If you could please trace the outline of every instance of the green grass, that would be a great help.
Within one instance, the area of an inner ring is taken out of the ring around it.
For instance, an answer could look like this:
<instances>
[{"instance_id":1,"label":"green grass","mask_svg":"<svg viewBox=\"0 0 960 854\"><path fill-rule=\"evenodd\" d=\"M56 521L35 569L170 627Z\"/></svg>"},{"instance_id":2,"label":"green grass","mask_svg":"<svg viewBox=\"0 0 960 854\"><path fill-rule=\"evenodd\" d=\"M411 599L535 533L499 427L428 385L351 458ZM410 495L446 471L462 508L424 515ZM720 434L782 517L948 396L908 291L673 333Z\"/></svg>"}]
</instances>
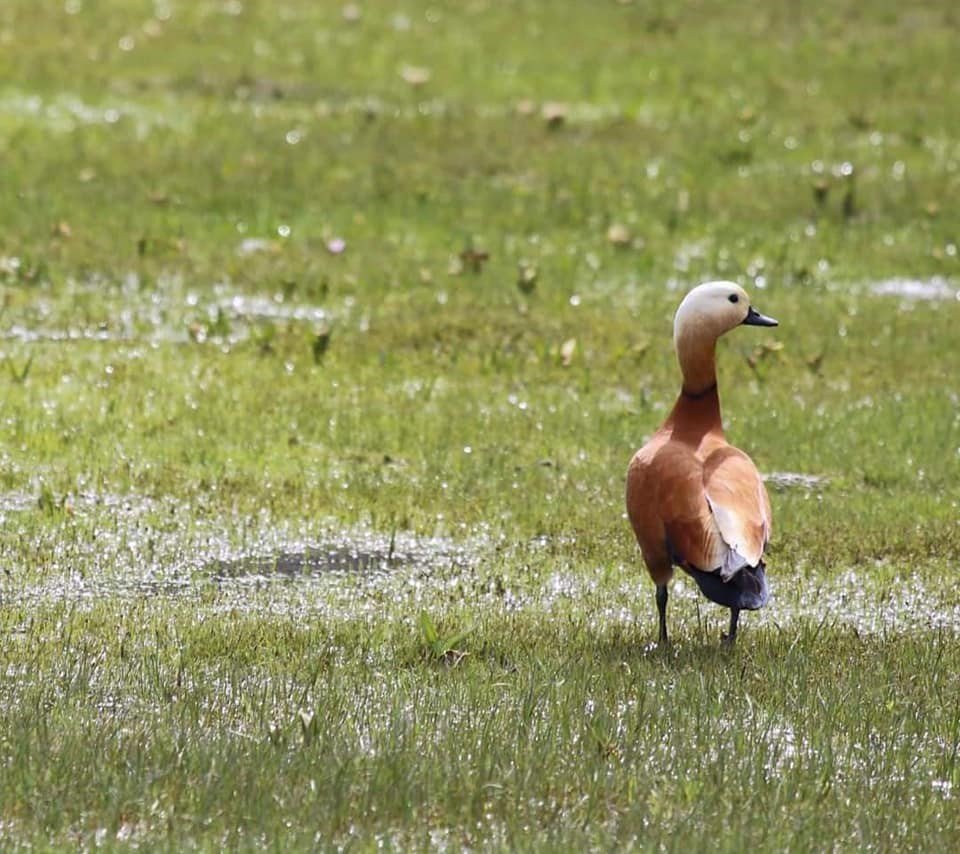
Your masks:
<instances>
[{"instance_id":1,"label":"green grass","mask_svg":"<svg viewBox=\"0 0 960 854\"><path fill-rule=\"evenodd\" d=\"M0 6L0 418L0 843L5 847L522 849L945 849L959 844L960 423L955 361L959 302L874 295L870 283L898 276L958 286L958 14L949 3L823 3L799 13L790 3L361 2L358 21L339 3L6 2ZM721 343L720 382L728 433L764 470L820 477L811 488L771 485L775 532L768 565L775 597L766 611L745 616L737 650L718 648L724 615L679 578L669 605L673 646L656 649L654 598L623 513L623 478L630 455L660 423L678 388L670 318L685 288L716 276L740 280L780 328L736 331ZM316 548L399 556L386 571L323 571ZM305 562L304 572L272 572L271 559Z\"/></svg>"}]
</instances>

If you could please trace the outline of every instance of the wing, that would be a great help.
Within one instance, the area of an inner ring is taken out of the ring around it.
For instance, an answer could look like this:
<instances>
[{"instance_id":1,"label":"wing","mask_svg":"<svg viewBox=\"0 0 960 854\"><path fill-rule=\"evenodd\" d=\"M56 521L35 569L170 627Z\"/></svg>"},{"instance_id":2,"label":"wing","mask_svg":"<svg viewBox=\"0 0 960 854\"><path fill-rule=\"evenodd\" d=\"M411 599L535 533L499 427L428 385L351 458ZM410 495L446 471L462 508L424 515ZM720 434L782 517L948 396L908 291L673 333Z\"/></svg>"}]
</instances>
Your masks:
<instances>
[{"instance_id":1,"label":"wing","mask_svg":"<svg viewBox=\"0 0 960 854\"><path fill-rule=\"evenodd\" d=\"M712 452L704 462L703 473L704 494L717 528L729 551L719 569L725 581L744 566L758 566L771 533L771 512L769 498L758 471L748 456L741 451L729 445Z\"/></svg>"},{"instance_id":2,"label":"wing","mask_svg":"<svg viewBox=\"0 0 960 854\"><path fill-rule=\"evenodd\" d=\"M658 489L657 504L673 559L682 565L686 564L703 571L715 571L723 568L729 561L729 549L722 536L704 488L704 465L688 446L677 443L664 446L657 455L656 464Z\"/></svg>"}]
</instances>

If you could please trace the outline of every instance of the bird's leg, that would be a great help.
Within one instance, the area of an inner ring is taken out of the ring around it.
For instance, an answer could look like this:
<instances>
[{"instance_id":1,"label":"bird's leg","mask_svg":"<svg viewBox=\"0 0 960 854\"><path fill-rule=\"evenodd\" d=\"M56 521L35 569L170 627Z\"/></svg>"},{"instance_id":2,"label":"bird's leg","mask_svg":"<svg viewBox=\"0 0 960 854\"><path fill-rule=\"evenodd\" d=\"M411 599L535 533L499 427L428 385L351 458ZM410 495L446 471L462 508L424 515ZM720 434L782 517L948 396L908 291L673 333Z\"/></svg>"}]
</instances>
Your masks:
<instances>
[{"instance_id":1,"label":"bird's leg","mask_svg":"<svg viewBox=\"0 0 960 854\"><path fill-rule=\"evenodd\" d=\"M666 609L668 598L668 590L666 584L656 586L656 600L659 617L659 644L666 644L668 641L666 621Z\"/></svg>"},{"instance_id":2,"label":"bird's leg","mask_svg":"<svg viewBox=\"0 0 960 854\"><path fill-rule=\"evenodd\" d=\"M726 646L731 646L735 643L738 621L740 612L739 608L733 607L731 610L731 616L728 634L722 635L722 641Z\"/></svg>"}]
</instances>

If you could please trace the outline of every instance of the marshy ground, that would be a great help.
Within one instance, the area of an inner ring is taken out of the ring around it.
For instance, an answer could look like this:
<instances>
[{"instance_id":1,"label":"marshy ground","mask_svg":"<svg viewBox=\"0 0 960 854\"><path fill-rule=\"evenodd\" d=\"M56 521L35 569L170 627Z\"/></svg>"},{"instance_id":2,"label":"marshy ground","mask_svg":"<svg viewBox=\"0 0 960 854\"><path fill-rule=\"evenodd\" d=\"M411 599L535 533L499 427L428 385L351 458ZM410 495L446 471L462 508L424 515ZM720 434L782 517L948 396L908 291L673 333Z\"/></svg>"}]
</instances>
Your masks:
<instances>
[{"instance_id":1,"label":"marshy ground","mask_svg":"<svg viewBox=\"0 0 960 854\"><path fill-rule=\"evenodd\" d=\"M952 3L703 4L475 2L6 2L0 6L0 289L0 843L5 847L593 849L945 849L960 843L960 583L960 387L957 380L960 21ZM679 384L669 324L686 288L718 276L738 280L780 328L737 331L720 343L719 368L728 436L766 472L774 510L770 606L745 616L736 650L718 647L726 615L679 578L671 591L672 646L656 648L656 605L622 508L625 465L671 404Z\"/></svg>"}]
</instances>

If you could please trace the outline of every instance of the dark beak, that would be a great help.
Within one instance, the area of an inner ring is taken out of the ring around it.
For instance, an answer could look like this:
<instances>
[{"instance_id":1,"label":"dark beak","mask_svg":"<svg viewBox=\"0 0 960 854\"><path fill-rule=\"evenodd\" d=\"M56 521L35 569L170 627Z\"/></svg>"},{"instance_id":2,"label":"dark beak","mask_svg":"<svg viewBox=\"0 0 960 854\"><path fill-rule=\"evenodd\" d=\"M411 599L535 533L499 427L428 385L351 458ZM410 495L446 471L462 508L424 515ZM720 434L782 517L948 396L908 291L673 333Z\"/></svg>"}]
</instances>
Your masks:
<instances>
[{"instance_id":1,"label":"dark beak","mask_svg":"<svg viewBox=\"0 0 960 854\"><path fill-rule=\"evenodd\" d=\"M751 306L746 317L742 322L745 325L750 325L768 327L773 327L778 326L778 321L770 317L764 315L758 312Z\"/></svg>"}]
</instances>

